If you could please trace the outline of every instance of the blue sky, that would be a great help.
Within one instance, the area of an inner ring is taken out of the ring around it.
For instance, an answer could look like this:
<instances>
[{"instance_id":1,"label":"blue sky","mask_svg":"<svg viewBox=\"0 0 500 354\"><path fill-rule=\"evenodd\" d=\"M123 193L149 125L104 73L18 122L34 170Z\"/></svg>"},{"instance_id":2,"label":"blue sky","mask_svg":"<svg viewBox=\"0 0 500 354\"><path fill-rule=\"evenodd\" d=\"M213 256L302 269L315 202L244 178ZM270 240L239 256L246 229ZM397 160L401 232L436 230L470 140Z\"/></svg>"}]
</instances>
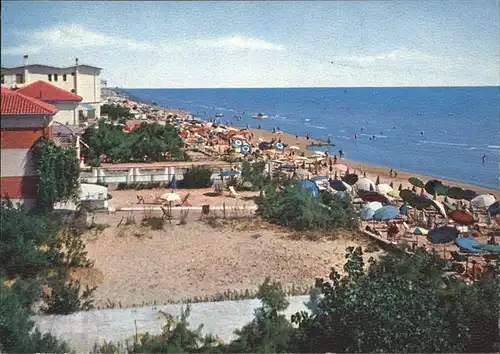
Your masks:
<instances>
[{"instance_id":1,"label":"blue sky","mask_svg":"<svg viewBox=\"0 0 500 354\"><path fill-rule=\"evenodd\" d=\"M1 52L2 66L22 65L22 56L28 53L31 63L70 66L77 56L81 63L103 67L102 77L111 85L136 88L163 87L167 88L210 87L415 86L463 86L500 85L500 4L498 0L374 1L336 2L332 1L290 2L97 2L2 1L1 34Z\"/></svg>"}]
</instances>

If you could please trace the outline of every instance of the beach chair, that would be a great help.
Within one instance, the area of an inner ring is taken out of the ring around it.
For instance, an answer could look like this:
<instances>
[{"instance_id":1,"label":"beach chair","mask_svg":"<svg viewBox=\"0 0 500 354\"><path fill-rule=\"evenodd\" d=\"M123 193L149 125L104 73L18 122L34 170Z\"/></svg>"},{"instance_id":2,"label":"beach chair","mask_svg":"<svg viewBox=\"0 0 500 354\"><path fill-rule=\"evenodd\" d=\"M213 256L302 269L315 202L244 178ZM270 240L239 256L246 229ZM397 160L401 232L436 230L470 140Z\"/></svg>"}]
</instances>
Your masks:
<instances>
[{"instance_id":1,"label":"beach chair","mask_svg":"<svg viewBox=\"0 0 500 354\"><path fill-rule=\"evenodd\" d=\"M138 195L136 196L138 201L137 202L136 204L143 204L145 203L144 198L143 196Z\"/></svg>"},{"instance_id":2,"label":"beach chair","mask_svg":"<svg viewBox=\"0 0 500 354\"><path fill-rule=\"evenodd\" d=\"M172 220L172 215L170 210L162 206L160 207L163 213L163 219L166 219L170 221Z\"/></svg>"},{"instance_id":3,"label":"beach chair","mask_svg":"<svg viewBox=\"0 0 500 354\"><path fill-rule=\"evenodd\" d=\"M233 186L229 186L229 190L232 197L236 198L240 198L241 197L236 191Z\"/></svg>"},{"instance_id":4,"label":"beach chair","mask_svg":"<svg viewBox=\"0 0 500 354\"><path fill-rule=\"evenodd\" d=\"M188 201L188 199L190 195L190 193L187 193L181 200L179 204L175 205L178 206L192 206Z\"/></svg>"}]
</instances>

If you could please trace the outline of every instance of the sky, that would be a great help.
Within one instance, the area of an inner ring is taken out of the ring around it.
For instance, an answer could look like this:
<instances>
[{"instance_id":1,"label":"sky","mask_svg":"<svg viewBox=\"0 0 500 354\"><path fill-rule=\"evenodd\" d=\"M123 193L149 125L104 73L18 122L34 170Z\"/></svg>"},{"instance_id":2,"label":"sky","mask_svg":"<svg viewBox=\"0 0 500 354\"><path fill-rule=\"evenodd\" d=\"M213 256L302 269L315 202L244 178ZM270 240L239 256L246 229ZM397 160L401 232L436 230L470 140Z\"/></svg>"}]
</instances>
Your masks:
<instances>
[{"instance_id":1,"label":"sky","mask_svg":"<svg viewBox=\"0 0 500 354\"><path fill-rule=\"evenodd\" d=\"M1 66L21 66L25 54L29 55L29 63L57 66L71 66L78 57L80 63L103 68L101 78L108 81L108 85L130 88L209 88L232 87L350 87L419 86L500 86L500 0L375 1L281 1L153 2L137 1L119 2L3 1L1 5Z\"/></svg>"}]
</instances>

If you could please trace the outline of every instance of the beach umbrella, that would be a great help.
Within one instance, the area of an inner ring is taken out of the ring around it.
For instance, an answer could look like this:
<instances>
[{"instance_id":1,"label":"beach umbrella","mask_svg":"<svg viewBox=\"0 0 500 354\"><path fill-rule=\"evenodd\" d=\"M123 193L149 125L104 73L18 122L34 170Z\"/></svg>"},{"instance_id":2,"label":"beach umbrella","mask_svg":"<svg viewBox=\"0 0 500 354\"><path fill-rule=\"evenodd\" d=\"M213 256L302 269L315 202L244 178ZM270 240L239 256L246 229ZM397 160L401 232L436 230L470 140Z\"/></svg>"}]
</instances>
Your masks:
<instances>
[{"instance_id":1,"label":"beach umbrella","mask_svg":"<svg viewBox=\"0 0 500 354\"><path fill-rule=\"evenodd\" d=\"M413 186L421 188L425 188L425 186L424 182L419 179L420 178L414 177L410 177L408 180Z\"/></svg>"},{"instance_id":2,"label":"beach umbrella","mask_svg":"<svg viewBox=\"0 0 500 354\"><path fill-rule=\"evenodd\" d=\"M433 201L429 198L416 195L415 195L407 201L411 206L419 210L422 210L432 205Z\"/></svg>"},{"instance_id":3,"label":"beach umbrella","mask_svg":"<svg viewBox=\"0 0 500 354\"><path fill-rule=\"evenodd\" d=\"M416 196L411 190L405 189L400 191L399 190L399 195L405 202L409 202L409 200Z\"/></svg>"},{"instance_id":4,"label":"beach umbrella","mask_svg":"<svg viewBox=\"0 0 500 354\"><path fill-rule=\"evenodd\" d=\"M378 192L383 194L387 194L394 189L389 185L387 184L378 184L377 186L377 190Z\"/></svg>"},{"instance_id":5,"label":"beach umbrella","mask_svg":"<svg viewBox=\"0 0 500 354\"><path fill-rule=\"evenodd\" d=\"M382 221L394 219L398 214L399 216L399 209L391 205L387 205L375 211L374 216L373 214L373 219Z\"/></svg>"},{"instance_id":6,"label":"beach umbrella","mask_svg":"<svg viewBox=\"0 0 500 354\"><path fill-rule=\"evenodd\" d=\"M453 187L449 188L445 196L453 199L466 199L464 198L465 196L464 191L462 188L458 187Z\"/></svg>"},{"instance_id":7,"label":"beach umbrella","mask_svg":"<svg viewBox=\"0 0 500 354\"><path fill-rule=\"evenodd\" d=\"M360 197L363 201L370 202L377 201L383 203L389 203L389 201L387 197L378 193L379 192L374 192L368 191L360 190L357 192L359 199Z\"/></svg>"},{"instance_id":8,"label":"beach umbrella","mask_svg":"<svg viewBox=\"0 0 500 354\"><path fill-rule=\"evenodd\" d=\"M346 174L340 179L346 183L352 186L355 185L358 180L358 175L354 174Z\"/></svg>"},{"instance_id":9,"label":"beach umbrella","mask_svg":"<svg viewBox=\"0 0 500 354\"><path fill-rule=\"evenodd\" d=\"M314 197L318 197L319 193L319 188L315 182L310 180L304 180L300 182L301 190L304 192L308 192L312 193Z\"/></svg>"},{"instance_id":10,"label":"beach umbrella","mask_svg":"<svg viewBox=\"0 0 500 354\"><path fill-rule=\"evenodd\" d=\"M464 190L463 193L463 198L460 199L464 199L470 201L479 195L475 192L471 190Z\"/></svg>"},{"instance_id":11,"label":"beach umbrella","mask_svg":"<svg viewBox=\"0 0 500 354\"><path fill-rule=\"evenodd\" d=\"M274 144L275 149L279 151L282 151L284 148L284 144L279 142L278 142Z\"/></svg>"},{"instance_id":12,"label":"beach umbrella","mask_svg":"<svg viewBox=\"0 0 500 354\"><path fill-rule=\"evenodd\" d=\"M442 226L433 229L429 231L428 236L429 241L434 244L445 244L451 242L453 242L458 236L459 232L456 228L448 226Z\"/></svg>"},{"instance_id":13,"label":"beach umbrella","mask_svg":"<svg viewBox=\"0 0 500 354\"><path fill-rule=\"evenodd\" d=\"M494 196L489 194L483 194L485 195L480 195L476 197L471 200L471 205L476 208L487 208L491 205L495 203L495 201L496 201Z\"/></svg>"},{"instance_id":14,"label":"beach umbrella","mask_svg":"<svg viewBox=\"0 0 500 354\"><path fill-rule=\"evenodd\" d=\"M176 193L172 192L170 193L166 193L160 196L160 199L169 202L174 202L181 201L181 197Z\"/></svg>"},{"instance_id":15,"label":"beach umbrella","mask_svg":"<svg viewBox=\"0 0 500 354\"><path fill-rule=\"evenodd\" d=\"M400 191L394 189L390 191L386 194L389 196L394 198L398 198L400 195Z\"/></svg>"},{"instance_id":16,"label":"beach umbrella","mask_svg":"<svg viewBox=\"0 0 500 354\"><path fill-rule=\"evenodd\" d=\"M441 215L446 218L447 216L446 210L443 204L436 200L431 200L431 204L440 214Z\"/></svg>"},{"instance_id":17,"label":"beach umbrella","mask_svg":"<svg viewBox=\"0 0 500 354\"><path fill-rule=\"evenodd\" d=\"M428 235L428 230L424 228L420 227L416 227L411 230L412 234L419 236L423 236Z\"/></svg>"},{"instance_id":18,"label":"beach umbrella","mask_svg":"<svg viewBox=\"0 0 500 354\"><path fill-rule=\"evenodd\" d=\"M455 244L462 250L466 252L463 253L483 253L484 251L480 249L477 248L477 246L481 245L477 240L471 237L460 237L455 240Z\"/></svg>"},{"instance_id":19,"label":"beach umbrella","mask_svg":"<svg viewBox=\"0 0 500 354\"><path fill-rule=\"evenodd\" d=\"M240 175L240 172L235 170L226 170L219 174L219 176L224 177L232 177Z\"/></svg>"},{"instance_id":20,"label":"beach umbrella","mask_svg":"<svg viewBox=\"0 0 500 354\"><path fill-rule=\"evenodd\" d=\"M373 219L374 213L375 215L375 210L374 210L371 208L364 206L366 207L361 208L359 214L360 212L360 218L365 221Z\"/></svg>"},{"instance_id":21,"label":"beach umbrella","mask_svg":"<svg viewBox=\"0 0 500 354\"><path fill-rule=\"evenodd\" d=\"M479 244L475 246L472 247L486 252L495 253L500 253L500 245L486 244Z\"/></svg>"},{"instance_id":22,"label":"beach umbrella","mask_svg":"<svg viewBox=\"0 0 500 354\"><path fill-rule=\"evenodd\" d=\"M428 194L434 195L440 187L444 187L441 181L435 180L430 180L425 184L424 188Z\"/></svg>"},{"instance_id":23,"label":"beach umbrella","mask_svg":"<svg viewBox=\"0 0 500 354\"><path fill-rule=\"evenodd\" d=\"M495 216L499 214L500 214L500 202L498 201L495 202L489 206L487 211L488 211L491 217Z\"/></svg>"},{"instance_id":24,"label":"beach umbrella","mask_svg":"<svg viewBox=\"0 0 500 354\"><path fill-rule=\"evenodd\" d=\"M463 225L472 225L475 221L473 215L465 211L461 210L454 210L448 213L448 217L454 221L458 224Z\"/></svg>"},{"instance_id":25,"label":"beach umbrella","mask_svg":"<svg viewBox=\"0 0 500 354\"><path fill-rule=\"evenodd\" d=\"M373 209L375 211L383 207L382 203L378 202L370 202L364 205L364 207L367 207Z\"/></svg>"},{"instance_id":26,"label":"beach umbrella","mask_svg":"<svg viewBox=\"0 0 500 354\"><path fill-rule=\"evenodd\" d=\"M348 184L340 180L337 180L333 179L335 180L330 180L329 183L330 187L337 191L345 191L347 190L352 191L352 187Z\"/></svg>"},{"instance_id":27,"label":"beach umbrella","mask_svg":"<svg viewBox=\"0 0 500 354\"><path fill-rule=\"evenodd\" d=\"M361 178L354 184L357 186L358 190L370 191L370 189L375 190L375 187L374 182L367 178Z\"/></svg>"},{"instance_id":28,"label":"beach umbrella","mask_svg":"<svg viewBox=\"0 0 500 354\"><path fill-rule=\"evenodd\" d=\"M251 152L251 147L252 146L244 144L246 145L241 146L241 147L240 151L244 154L250 154Z\"/></svg>"}]
</instances>

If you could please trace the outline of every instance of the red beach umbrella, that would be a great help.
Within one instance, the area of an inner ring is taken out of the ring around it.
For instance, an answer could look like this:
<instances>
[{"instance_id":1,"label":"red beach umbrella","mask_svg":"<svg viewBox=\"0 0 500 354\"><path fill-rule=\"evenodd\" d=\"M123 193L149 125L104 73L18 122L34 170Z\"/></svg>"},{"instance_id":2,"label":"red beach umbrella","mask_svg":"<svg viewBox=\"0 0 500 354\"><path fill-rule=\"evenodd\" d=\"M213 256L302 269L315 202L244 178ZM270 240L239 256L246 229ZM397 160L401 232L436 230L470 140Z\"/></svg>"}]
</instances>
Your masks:
<instances>
[{"instance_id":1,"label":"red beach umbrella","mask_svg":"<svg viewBox=\"0 0 500 354\"><path fill-rule=\"evenodd\" d=\"M473 215L469 213L462 210L454 210L449 213L448 212L449 219L450 218L457 223L463 225L472 225L475 221Z\"/></svg>"}]
</instances>

